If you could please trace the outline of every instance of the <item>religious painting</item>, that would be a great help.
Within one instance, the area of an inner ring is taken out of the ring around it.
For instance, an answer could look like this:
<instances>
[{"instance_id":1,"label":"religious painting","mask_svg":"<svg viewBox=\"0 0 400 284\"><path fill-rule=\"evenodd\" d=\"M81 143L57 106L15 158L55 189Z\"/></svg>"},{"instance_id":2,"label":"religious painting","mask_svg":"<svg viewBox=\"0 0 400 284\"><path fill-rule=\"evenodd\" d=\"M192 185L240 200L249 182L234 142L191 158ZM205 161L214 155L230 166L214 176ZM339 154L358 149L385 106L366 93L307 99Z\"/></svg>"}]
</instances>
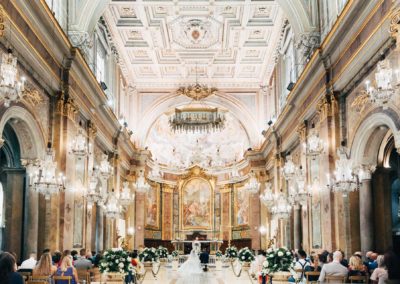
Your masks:
<instances>
[{"instance_id":1,"label":"religious painting","mask_svg":"<svg viewBox=\"0 0 400 284\"><path fill-rule=\"evenodd\" d=\"M154 186L147 192L145 199L145 223L146 227L153 229L159 229L159 209L160 189L158 184Z\"/></svg>"},{"instance_id":2,"label":"religious painting","mask_svg":"<svg viewBox=\"0 0 400 284\"><path fill-rule=\"evenodd\" d=\"M234 193L234 224L237 226L248 226L249 224L250 200L250 196L248 191L243 188L235 188Z\"/></svg>"},{"instance_id":3,"label":"religious painting","mask_svg":"<svg viewBox=\"0 0 400 284\"><path fill-rule=\"evenodd\" d=\"M212 202L213 198L212 189L210 182L205 179L201 178L194 178L186 182L182 188L182 204L181 208L182 224L183 229L210 229L212 224Z\"/></svg>"}]
</instances>

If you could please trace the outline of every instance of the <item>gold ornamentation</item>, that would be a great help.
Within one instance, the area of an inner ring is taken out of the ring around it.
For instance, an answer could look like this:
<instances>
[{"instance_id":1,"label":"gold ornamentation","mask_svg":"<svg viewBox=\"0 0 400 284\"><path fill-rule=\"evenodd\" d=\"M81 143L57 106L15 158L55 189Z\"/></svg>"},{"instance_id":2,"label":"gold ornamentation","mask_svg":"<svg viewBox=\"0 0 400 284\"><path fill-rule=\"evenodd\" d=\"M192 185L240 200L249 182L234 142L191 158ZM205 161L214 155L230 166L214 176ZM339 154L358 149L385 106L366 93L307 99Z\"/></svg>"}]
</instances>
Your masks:
<instances>
[{"instance_id":1,"label":"gold ornamentation","mask_svg":"<svg viewBox=\"0 0 400 284\"><path fill-rule=\"evenodd\" d=\"M64 104L64 115L73 121L75 121L75 116L77 112L77 106L73 100L72 98L68 98L66 102Z\"/></svg>"},{"instance_id":2,"label":"gold ornamentation","mask_svg":"<svg viewBox=\"0 0 400 284\"><path fill-rule=\"evenodd\" d=\"M5 23L5 15L6 17L4 10L2 6L0 4L0 37L3 37L4 35L5 30L5 26L4 21Z\"/></svg>"},{"instance_id":3,"label":"gold ornamentation","mask_svg":"<svg viewBox=\"0 0 400 284\"><path fill-rule=\"evenodd\" d=\"M319 116L320 122L321 122L328 118L333 116L338 113L338 103L336 99L332 93L331 92L330 94L323 96L319 102L317 104L317 112Z\"/></svg>"},{"instance_id":4,"label":"gold ornamentation","mask_svg":"<svg viewBox=\"0 0 400 284\"><path fill-rule=\"evenodd\" d=\"M41 103L42 103L43 100L38 90L26 89L25 90L25 94L23 97L22 101L32 106L36 106Z\"/></svg>"},{"instance_id":5,"label":"gold ornamentation","mask_svg":"<svg viewBox=\"0 0 400 284\"><path fill-rule=\"evenodd\" d=\"M363 91L357 96L356 97L351 104L351 108L355 109L357 112L362 113L365 109L368 103L370 103L370 97L366 91Z\"/></svg>"},{"instance_id":6,"label":"gold ornamentation","mask_svg":"<svg viewBox=\"0 0 400 284\"><path fill-rule=\"evenodd\" d=\"M196 83L197 84L186 86L188 87L180 87L176 92L176 94L186 96L196 101L199 101L217 93L218 89L214 87L210 87Z\"/></svg>"},{"instance_id":7,"label":"gold ornamentation","mask_svg":"<svg viewBox=\"0 0 400 284\"><path fill-rule=\"evenodd\" d=\"M96 136L97 132L97 128L93 121L91 120L89 120L88 123L88 130L89 136L90 138L94 138Z\"/></svg>"},{"instance_id":8,"label":"gold ornamentation","mask_svg":"<svg viewBox=\"0 0 400 284\"><path fill-rule=\"evenodd\" d=\"M297 128L297 132L300 138L300 141L304 141L306 140L307 126L305 122L302 122Z\"/></svg>"},{"instance_id":9,"label":"gold ornamentation","mask_svg":"<svg viewBox=\"0 0 400 284\"><path fill-rule=\"evenodd\" d=\"M397 49L400 48L400 32L399 34L400 26L400 10L399 8L395 8L395 10L393 14L391 16L390 24L389 28L389 32L392 38L394 38L396 41L396 47Z\"/></svg>"}]
</instances>

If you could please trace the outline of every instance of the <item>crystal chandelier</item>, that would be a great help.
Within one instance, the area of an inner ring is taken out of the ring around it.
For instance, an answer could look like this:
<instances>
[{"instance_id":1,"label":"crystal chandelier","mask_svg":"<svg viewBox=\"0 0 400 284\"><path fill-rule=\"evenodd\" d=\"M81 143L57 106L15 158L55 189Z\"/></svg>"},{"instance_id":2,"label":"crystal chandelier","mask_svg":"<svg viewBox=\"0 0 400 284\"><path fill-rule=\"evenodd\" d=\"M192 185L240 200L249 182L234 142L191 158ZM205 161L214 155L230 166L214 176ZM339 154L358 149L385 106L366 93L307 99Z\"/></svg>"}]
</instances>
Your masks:
<instances>
[{"instance_id":1,"label":"crystal chandelier","mask_svg":"<svg viewBox=\"0 0 400 284\"><path fill-rule=\"evenodd\" d=\"M224 128L225 118L223 114L218 111L218 108L213 108L206 106L201 106L197 105L191 106L190 105L182 108L175 108L174 114L170 117L169 122L170 126L173 131L198 132L204 132L219 131ZM196 102L200 102L206 98L217 93L219 89L211 87L211 89L205 85L202 85L197 82L197 65L196 67L196 84L184 87L180 87L176 92L177 95L184 95Z\"/></svg>"},{"instance_id":2,"label":"crystal chandelier","mask_svg":"<svg viewBox=\"0 0 400 284\"><path fill-rule=\"evenodd\" d=\"M348 157L346 148L343 145L337 149L337 155L340 157L336 161L334 176L334 179L331 188L333 192L341 192L345 197L349 193L354 191L358 189L358 180L357 175L353 172L351 160Z\"/></svg>"},{"instance_id":3,"label":"crystal chandelier","mask_svg":"<svg viewBox=\"0 0 400 284\"><path fill-rule=\"evenodd\" d=\"M265 184L265 188L264 193L260 195L260 199L263 204L269 209L271 209L274 204L275 200L275 197L272 191L272 186L270 182L266 182Z\"/></svg>"},{"instance_id":4,"label":"crystal chandelier","mask_svg":"<svg viewBox=\"0 0 400 284\"><path fill-rule=\"evenodd\" d=\"M122 190L119 196L119 201L122 206L127 206L131 204L134 200L135 195L130 193L129 182L125 181L123 184Z\"/></svg>"},{"instance_id":5,"label":"crystal chandelier","mask_svg":"<svg viewBox=\"0 0 400 284\"><path fill-rule=\"evenodd\" d=\"M116 195L114 192L114 190L113 189L111 193L109 193L107 202L105 206L105 212L106 216L112 219L117 219L120 215L120 209Z\"/></svg>"},{"instance_id":6,"label":"crystal chandelier","mask_svg":"<svg viewBox=\"0 0 400 284\"><path fill-rule=\"evenodd\" d=\"M320 139L318 134L313 124L309 135L305 144L306 151L306 155L314 159L315 158L321 154L324 150L324 143L322 139Z\"/></svg>"},{"instance_id":7,"label":"crystal chandelier","mask_svg":"<svg viewBox=\"0 0 400 284\"><path fill-rule=\"evenodd\" d=\"M292 160L292 156L289 154L286 159L286 162L283 168L282 169L282 173L285 179L288 180L292 179L295 175L296 171L296 167Z\"/></svg>"},{"instance_id":8,"label":"crystal chandelier","mask_svg":"<svg viewBox=\"0 0 400 284\"><path fill-rule=\"evenodd\" d=\"M100 176L106 180L112 175L113 168L110 164L108 160L108 156L106 154L102 154L102 159L98 168Z\"/></svg>"},{"instance_id":9,"label":"crystal chandelier","mask_svg":"<svg viewBox=\"0 0 400 284\"><path fill-rule=\"evenodd\" d=\"M385 59L377 63L377 71L375 74L375 86L372 85L370 81L366 81L366 90L363 92L368 95L371 101L384 108L386 108L388 103L394 95L398 94L399 90L400 80L400 72L397 70L395 71L391 68L389 59Z\"/></svg>"},{"instance_id":10,"label":"crystal chandelier","mask_svg":"<svg viewBox=\"0 0 400 284\"><path fill-rule=\"evenodd\" d=\"M45 200L49 200L51 196L60 192L65 189L64 183L65 179L62 174L56 174L57 164L55 160L55 155L53 151L50 146L46 152L44 160L40 160L38 165L36 169L34 170L29 169L32 180L32 188L37 192L45 196Z\"/></svg>"},{"instance_id":11,"label":"crystal chandelier","mask_svg":"<svg viewBox=\"0 0 400 284\"><path fill-rule=\"evenodd\" d=\"M294 180L296 184L295 188L291 193L290 200L292 204L308 205L307 204L308 198L310 195L307 189L306 184L306 176L304 171L301 165L297 170L295 175Z\"/></svg>"},{"instance_id":12,"label":"crystal chandelier","mask_svg":"<svg viewBox=\"0 0 400 284\"><path fill-rule=\"evenodd\" d=\"M17 58L12 55L12 50L8 48L8 53L3 53L1 62L0 67L0 98L4 100L4 106L9 107L11 102L15 102L19 100L23 97L25 88L24 90L25 78L21 76L18 81Z\"/></svg>"},{"instance_id":13,"label":"crystal chandelier","mask_svg":"<svg viewBox=\"0 0 400 284\"><path fill-rule=\"evenodd\" d=\"M101 193L97 190L96 189L98 182L98 171L97 169L93 169L92 173L89 179L89 190L86 195L87 205L88 209L90 210L94 204L100 201L101 199Z\"/></svg>"},{"instance_id":14,"label":"crystal chandelier","mask_svg":"<svg viewBox=\"0 0 400 284\"><path fill-rule=\"evenodd\" d=\"M257 179L253 171L252 170L249 174L249 178L248 182L244 185L244 189L248 191L251 194L255 194L259 192L260 184Z\"/></svg>"},{"instance_id":15,"label":"crystal chandelier","mask_svg":"<svg viewBox=\"0 0 400 284\"><path fill-rule=\"evenodd\" d=\"M139 176L137 178L137 182L136 180L135 187L137 192L144 193L148 192L151 188L151 187L147 182L144 176L144 174L142 170L139 172Z\"/></svg>"},{"instance_id":16,"label":"crystal chandelier","mask_svg":"<svg viewBox=\"0 0 400 284\"><path fill-rule=\"evenodd\" d=\"M280 219L289 219L291 212L291 207L285 195L282 192L276 196L275 199L275 204L272 206L271 211L271 212L275 218Z\"/></svg>"},{"instance_id":17,"label":"crystal chandelier","mask_svg":"<svg viewBox=\"0 0 400 284\"><path fill-rule=\"evenodd\" d=\"M78 159L80 159L88 155L89 151L88 150L87 138L84 136L83 131L82 129L79 129L76 138L72 141L71 148L71 153L75 155Z\"/></svg>"}]
</instances>

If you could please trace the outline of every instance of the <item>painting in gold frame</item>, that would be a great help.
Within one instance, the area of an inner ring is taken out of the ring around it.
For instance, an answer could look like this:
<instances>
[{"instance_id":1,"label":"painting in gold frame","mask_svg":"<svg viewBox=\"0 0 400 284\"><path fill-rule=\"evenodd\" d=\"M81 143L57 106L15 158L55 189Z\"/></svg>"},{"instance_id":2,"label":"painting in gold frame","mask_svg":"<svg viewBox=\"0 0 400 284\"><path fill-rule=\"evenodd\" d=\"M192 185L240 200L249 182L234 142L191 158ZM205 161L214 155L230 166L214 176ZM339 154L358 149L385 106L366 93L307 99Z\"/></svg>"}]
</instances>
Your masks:
<instances>
[{"instance_id":1,"label":"painting in gold frame","mask_svg":"<svg viewBox=\"0 0 400 284\"><path fill-rule=\"evenodd\" d=\"M249 225L250 203L250 195L248 191L242 187L235 187L234 190L234 226L237 227L248 227Z\"/></svg>"},{"instance_id":2,"label":"painting in gold frame","mask_svg":"<svg viewBox=\"0 0 400 284\"><path fill-rule=\"evenodd\" d=\"M159 184L154 184L151 188L147 193L145 196L145 226L146 228L155 229L159 229L160 227L159 221L160 201L160 189Z\"/></svg>"},{"instance_id":3,"label":"painting in gold frame","mask_svg":"<svg viewBox=\"0 0 400 284\"><path fill-rule=\"evenodd\" d=\"M182 185L181 192L181 222L183 230L211 230L212 226L213 198L213 188L211 184L207 179L200 177L195 177L190 179L189 179Z\"/></svg>"}]
</instances>

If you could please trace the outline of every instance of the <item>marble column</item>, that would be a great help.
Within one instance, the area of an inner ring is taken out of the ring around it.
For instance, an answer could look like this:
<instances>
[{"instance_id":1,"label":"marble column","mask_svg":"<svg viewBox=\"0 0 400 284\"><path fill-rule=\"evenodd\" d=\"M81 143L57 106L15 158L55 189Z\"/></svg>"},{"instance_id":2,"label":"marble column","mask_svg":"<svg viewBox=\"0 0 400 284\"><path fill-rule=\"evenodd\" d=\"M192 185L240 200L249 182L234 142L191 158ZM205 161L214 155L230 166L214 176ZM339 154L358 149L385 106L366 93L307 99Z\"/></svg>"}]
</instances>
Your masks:
<instances>
[{"instance_id":1,"label":"marble column","mask_svg":"<svg viewBox=\"0 0 400 284\"><path fill-rule=\"evenodd\" d=\"M373 198L371 181L371 177L372 171L368 168L364 168L360 175L360 179L361 183L359 195L360 221L360 229L361 251L364 253L368 251L373 249L374 245L374 221Z\"/></svg>"},{"instance_id":2,"label":"marble column","mask_svg":"<svg viewBox=\"0 0 400 284\"><path fill-rule=\"evenodd\" d=\"M294 232L293 231L294 240L294 244L293 244L295 249L299 249L302 248L302 238L301 221L302 223L301 214L301 206L299 205L295 205L294 208L294 213L293 218L294 224L293 228Z\"/></svg>"},{"instance_id":3,"label":"marble column","mask_svg":"<svg viewBox=\"0 0 400 284\"><path fill-rule=\"evenodd\" d=\"M135 233L135 242L136 248L141 247L139 246L144 246L144 236L145 216L144 211L145 197L145 193L136 192L136 198L135 203L136 201L136 207L135 205L136 212L135 217L136 215L135 226L136 224Z\"/></svg>"},{"instance_id":4,"label":"marble column","mask_svg":"<svg viewBox=\"0 0 400 284\"><path fill-rule=\"evenodd\" d=\"M96 210L96 234L97 238L96 243L97 246L96 251L102 251L104 247L103 248L104 238L104 217L103 210L102 206L97 205Z\"/></svg>"}]
</instances>

